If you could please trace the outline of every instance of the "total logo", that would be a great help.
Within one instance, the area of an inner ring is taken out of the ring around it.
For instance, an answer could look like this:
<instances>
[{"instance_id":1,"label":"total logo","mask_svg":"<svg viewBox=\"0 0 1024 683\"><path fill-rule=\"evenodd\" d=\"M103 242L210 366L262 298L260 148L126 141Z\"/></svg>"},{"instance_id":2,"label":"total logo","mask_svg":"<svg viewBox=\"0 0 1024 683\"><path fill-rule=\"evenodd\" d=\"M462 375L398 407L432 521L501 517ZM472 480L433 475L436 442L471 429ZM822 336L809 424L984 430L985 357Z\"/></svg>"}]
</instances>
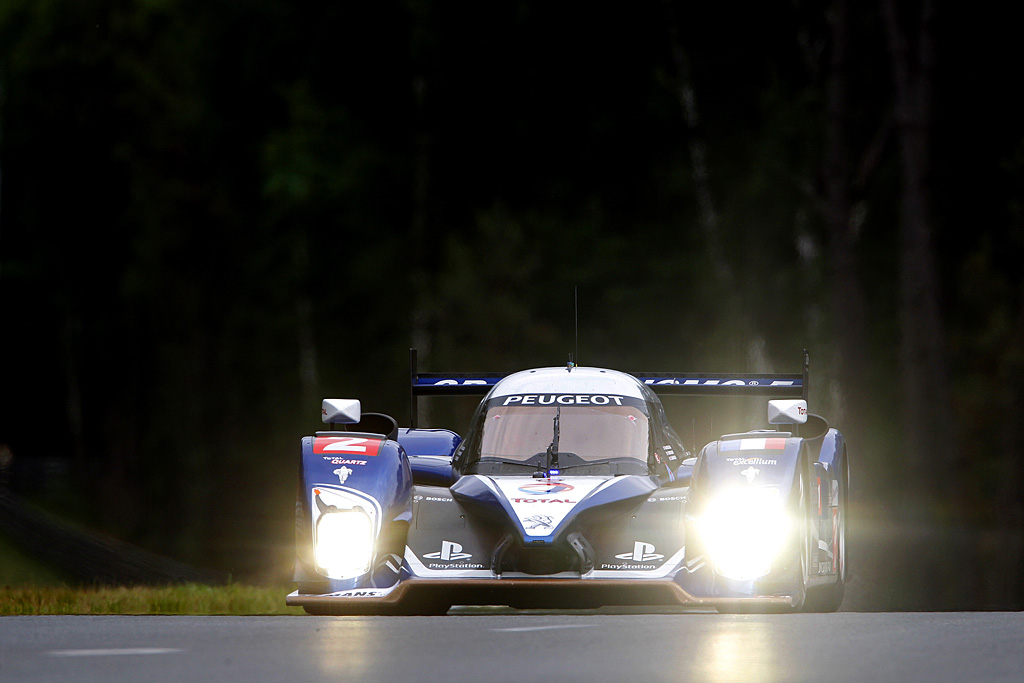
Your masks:
<instances>
[{"instance_id":1,"label":"total logo","mask_svg":"<svg viewBox=\"0 0 1024 683\"><path fill-rule=\"evenodd\" d=\"M426 558L448 562L465 560L473 556L469 553L462 552L463 548L461 544L444 540L442 543L440 552L427 553L423 556Z\"/></svg>"},{"instance_id":2,"label":"total logo","mask_svg":"<svg viewBox=\"0 0 1024 683\"><path fill-rule=\"evenodd\" d=\"M656 549L654 545L646 542L636 541L632 552L617 554L615 559L626 560L630 560L634 562L647 562L655 560L663 559L665 555L652 552Z\"/></svg>"},{"instance_id":3,"label":"total logo","mask_svg":"<svg viewBox=\"0 0 1024 683\"><path fill-rule=\"evenodd\" d=\"M540 498L513 498L511 502L518 503L526 503L530 504L535 503L545 503L568 504L576 505L577 501L566 499L550 498L552 499Z\"/></svg>"},{"instance_id":4,"label":"total logo","mask_svg":"<svg viewBox=\"0 0 1024 683\"><path fill-rule=\"evenodd\" d=\"M536 495L541 495L561 493L573 490L573 486L569 484L560 482L543 482L527 484L518 488L518 490L524 493Z\"/></svg>"}]
</instances>

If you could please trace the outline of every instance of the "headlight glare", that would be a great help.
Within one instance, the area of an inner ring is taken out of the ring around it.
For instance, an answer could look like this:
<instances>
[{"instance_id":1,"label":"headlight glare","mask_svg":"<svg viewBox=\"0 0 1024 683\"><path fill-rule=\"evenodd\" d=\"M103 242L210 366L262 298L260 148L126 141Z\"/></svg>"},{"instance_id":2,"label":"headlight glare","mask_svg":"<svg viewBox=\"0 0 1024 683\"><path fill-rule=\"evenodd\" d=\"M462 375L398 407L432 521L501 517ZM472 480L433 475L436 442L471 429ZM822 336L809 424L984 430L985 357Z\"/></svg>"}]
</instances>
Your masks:
<instances>
[{"instance_id":1,"label":"headlight glare","mask_svg":"<svg viewBox=\"0 0 1024 683\"><path fill-rule=\"evenodd\" d=\"M349 510L334 510L326 512L317 520L315 543L316 563L321 572L330 577L338 579L351 578L362 574L368 571L374 548L374 526L370 516L362 509L357 507Z\"/></svg>"},{"instance_id":2,"label":"headlight glare","mask_svg":"<svg viewBox=\"0 0 1024 683\"><path fill-rule=\"evenodd\" d=\"M699 519L698 528L717 573L736 580L751 580L769 574L773 562L790 538L791 521L785 511L779 491L774 488L740 487L721 491L710 500Z\"/></svg>"}]
</instances>

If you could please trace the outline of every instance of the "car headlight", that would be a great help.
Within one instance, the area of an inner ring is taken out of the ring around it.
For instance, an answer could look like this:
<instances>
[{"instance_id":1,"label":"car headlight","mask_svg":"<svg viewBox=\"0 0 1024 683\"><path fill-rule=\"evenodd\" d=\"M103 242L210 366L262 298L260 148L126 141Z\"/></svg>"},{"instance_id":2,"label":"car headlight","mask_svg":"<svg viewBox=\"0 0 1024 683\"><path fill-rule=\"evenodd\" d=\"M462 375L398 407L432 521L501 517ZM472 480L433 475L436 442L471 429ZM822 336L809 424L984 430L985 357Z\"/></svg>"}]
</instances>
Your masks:
<instances>
[{"instance_id":1,"label":"car headlight","mask_svg":"<svg viewBox=\"0 0 1024 683\"><path fill-rule=\"evenodd\" d=\"M374 549L374 525L369 515L361 508L327 511L319 517L316 527L315 544L315 556L318 569L329 577L339 579L356 577L368 571Z\"/></svg>"},{"instance_id":2,"label":"car headlight","mask_svg":"<svg viewBox=\"0 0 1024 683\"><path fill-rule=\"evenodd\" d=\"M738 487L718 492L707 504L698 520L698 529L718 574L737 580L752 580L768 574L776 557L785 547L790 537L792 523L784 508L778 489L762 487Z\"/></svg>"}]
</instances>

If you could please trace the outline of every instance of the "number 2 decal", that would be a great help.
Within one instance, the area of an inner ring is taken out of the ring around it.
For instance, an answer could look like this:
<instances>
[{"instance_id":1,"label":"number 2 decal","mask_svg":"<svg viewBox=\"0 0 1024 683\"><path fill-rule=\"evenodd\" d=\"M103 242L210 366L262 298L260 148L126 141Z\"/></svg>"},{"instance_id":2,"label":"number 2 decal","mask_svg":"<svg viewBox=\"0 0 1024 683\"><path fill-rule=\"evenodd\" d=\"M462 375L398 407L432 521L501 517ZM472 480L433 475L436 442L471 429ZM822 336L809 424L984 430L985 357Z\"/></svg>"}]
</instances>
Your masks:
<instances>
[{"instance_id":1,"label":"number 2 decal","mask_svg":"<svg viewBox=\"0 0 1024 683\"><path fill-rule=\"evenodd\" d=\"M371 442L371 439L351 437L344 437L324 446L324 452L367 453L367 448L366 443Z\"/></svg>"},{"instance_id":2,"label":"number 2 decal","mask_svg":"<svg viewBox=\"0 0 1024 683\"><path fill-rule=\"evenodd\" d=\"M341 453L358 455L373 456L378 454L381 443L380 439L361 437L321 437L314 440L314 453L320 454L329 453Z\"/></svg>"}]
</instances>

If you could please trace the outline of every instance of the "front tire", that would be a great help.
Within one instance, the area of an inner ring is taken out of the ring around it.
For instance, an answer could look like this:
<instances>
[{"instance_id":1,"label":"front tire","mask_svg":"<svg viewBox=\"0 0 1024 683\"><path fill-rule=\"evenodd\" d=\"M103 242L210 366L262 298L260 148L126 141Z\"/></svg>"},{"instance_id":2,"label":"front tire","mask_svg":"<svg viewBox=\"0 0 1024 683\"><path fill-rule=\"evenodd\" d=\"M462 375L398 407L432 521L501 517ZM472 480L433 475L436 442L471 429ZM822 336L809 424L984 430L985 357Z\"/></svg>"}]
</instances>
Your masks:
<instances>
[{"instance_id":1,"label":"front tire","mask_svg":"<svg viewBox=\"0 0 1024 683\"><path fill-rule=\"evenodd\" d=\"M840 478L839 502L836 515L836 541L833 561L836 571L836 579L834 583L828 586L818 587L808 592L803 611L808 612L837 612L844 598L846 577L846 552L845 548L847 481L845 472Z\"/></svg>"}]
</instances>

